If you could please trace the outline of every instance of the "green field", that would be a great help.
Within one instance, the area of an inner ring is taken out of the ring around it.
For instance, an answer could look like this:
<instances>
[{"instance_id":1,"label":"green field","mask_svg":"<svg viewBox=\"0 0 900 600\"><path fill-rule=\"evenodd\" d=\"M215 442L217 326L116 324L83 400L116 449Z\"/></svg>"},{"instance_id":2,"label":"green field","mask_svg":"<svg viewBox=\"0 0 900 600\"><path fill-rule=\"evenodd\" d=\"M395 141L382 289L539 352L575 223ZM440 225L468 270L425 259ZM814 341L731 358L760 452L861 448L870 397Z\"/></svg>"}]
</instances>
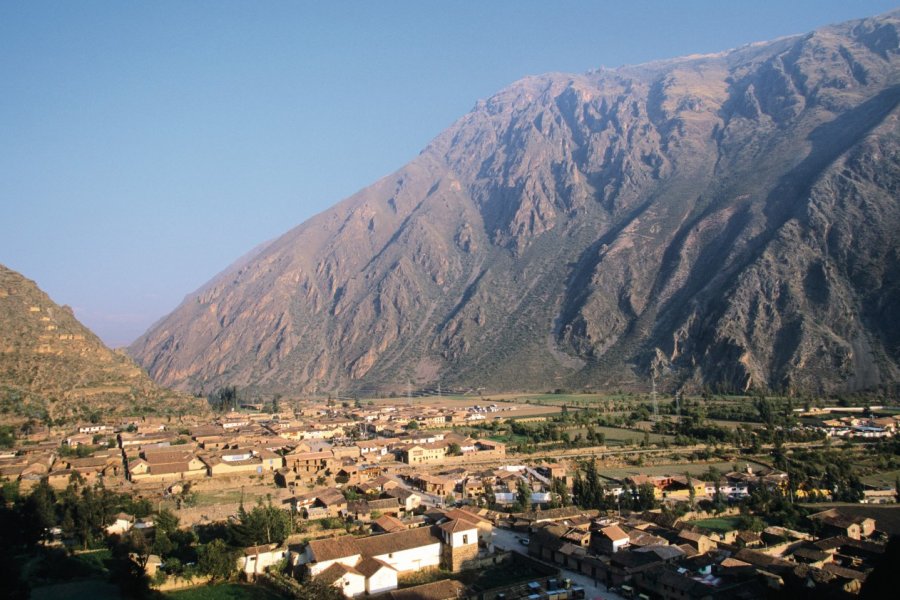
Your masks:
<instances>
[{"instance_id":1,"label":"green field","mask_svg":"<svg viewBox=\"0 0 900 600\"><path fill-rule=\"evenodd\" d=\"M879 487L884 486L890 486L892 487L900 476L900 470L893 470L873 474L861 477L861 482L867 485Z\"/></svg>"},{"instance_id":2,"label":"green field","mask_svg":"<svg viewBox=\"0 0 900 600\"><path fill-rule=\"evenodd\" d=\"M21 568L22 576L33 587L69 582L80 579L104 579L109 575L109 571L105 563L111 558L111 552L106 549L90 552L71 555L59 548L50 548L38 553L32 557Z\"/></svg>"},{"instance_id":3,"label":"green field","mask_svg":"<svg viewBox=\"0 0 900 600\"><path fill-rule=\"evenodd\" d=\"M510 434L491 435L487 438L493 441L504 443L510 445L514 445L523 444L528 442L528 438L527 436L509 433Z\"/></svg>"},{"instance_id":4,"label":"green field","mask_svg":"<svg viewBox=\"0 0 900 600\"><path fill-rule=\"evenodd\" d=\"M282 596L271 590L257 585L225 584L217 584L197 587L166 593L165 597L177 600L284 600Z\"/></svg>"},{"instance_id":5,"label":"green field","mask_svg":"<svg viewBox=\"0 0 900 600\"><path fill-rule=\"evenodd\" d=\"M613 427L599 426L595 426L591 428L597 433L602 433L605 437L605 445L612 446L621 446L631 444L639 444L644 440L645 432L641 431ZM650 443L658 443L666 439L671 440L672 436L649 433L649 439ZM587 428L578 427L567 430L572 437L579 433L586 438L587 432Z\"/></svg>"},{"instance_id":6,"label":"green field","mask_svg":"<svg viewBox=\"0 0 900 600\"><path fill-rule=\"evenodd\" d=\"M721 517L692 521L688 523L706 529L718 532L723 533L737 529L740 521L740 517L735 516L733 517Z\"/></svg>"}]
</instances>

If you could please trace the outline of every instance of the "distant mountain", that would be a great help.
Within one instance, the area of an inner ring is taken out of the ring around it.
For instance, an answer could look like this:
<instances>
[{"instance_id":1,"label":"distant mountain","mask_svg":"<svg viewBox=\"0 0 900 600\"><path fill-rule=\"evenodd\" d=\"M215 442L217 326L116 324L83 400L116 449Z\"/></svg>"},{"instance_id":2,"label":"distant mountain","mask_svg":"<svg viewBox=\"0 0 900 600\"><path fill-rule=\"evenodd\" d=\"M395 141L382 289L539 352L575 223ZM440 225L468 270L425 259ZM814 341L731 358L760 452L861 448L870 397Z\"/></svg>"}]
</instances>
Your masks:
<instances>
[{"instance_id":1,"label":"distant mountain","mask_svg":"<svg viewBox=\"0 0 900 600\"><path fill-rule=\"evenodd\" d=\"M205 402L160 388L124 353L112 351L76 319L71 308L55 304L35 283L0 264L0 421L24 418L87 419L94 415L105 417L112 414L126 414L131 415L205 410Z\"/></svg>"},{"instance_id":2,"label":"distant mountain","mask_svg":"<svg viewBox=\"0 0 900 600\"><path fill-rule=\"evenodd\" d=\"M898 131L900 12L712 55L695 56L579 75L554 74L525 78L476 106L403 168L283 235L217 276L134 343L129 351L157 381L189 390L232 384L274 391L375 389L404 390L407 382L507 389L647 387L653 373L662 389L766 389L819 392L865 389L897 382L900 363L900 149Z\"/></svg>"}]
</instances>

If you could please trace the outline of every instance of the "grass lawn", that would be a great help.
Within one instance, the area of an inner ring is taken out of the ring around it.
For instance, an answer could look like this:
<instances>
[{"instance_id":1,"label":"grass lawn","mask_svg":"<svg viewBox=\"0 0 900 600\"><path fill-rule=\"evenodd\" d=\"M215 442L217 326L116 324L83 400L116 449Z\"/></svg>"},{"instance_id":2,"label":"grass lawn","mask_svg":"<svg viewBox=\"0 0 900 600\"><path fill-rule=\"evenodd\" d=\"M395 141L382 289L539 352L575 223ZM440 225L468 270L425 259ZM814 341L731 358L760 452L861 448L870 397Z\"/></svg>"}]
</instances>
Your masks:
<instances>
[{"instance_id":1,"label":"grass lawn","mask_svg":"<svg viewBox=\"0 0 900 600\"><path fill-rule=\"evenodd\" d=\"M222 504L238 503L241 501L242 493L241 489L224 489L222 490L200 490L196 491L196 498L197 506L204 506ZM248 508L254 506L258 498L266 499L266 492L271 492L271 489L266 490L262 490L257 486L246 488L243 494L243 501Z\"/></svg>"},{"instance_id":2,"label":"grass lawn","mask_svg":"<svg viewBox=\"0 0 900 600\"><path fill-rule=\"evenodd\" d=\"M527 443L528 439L527 436L509 433L510 434L493 435L489 436L488 439L494 441L512 445Z\"/></svg>"},{"instance_id":3,"label":"grass lawn","mask_svg":"<svg viewBox=\"0 0 900 600\"><path fill-rule=\"evenodd\" d=\"M236 503L241 501L241 489L233 490L204 490L196 492L196 506L205 506L213 504L217 504ZM248 499L246 495L244 498L246 504Z\"/></svg>"},{"instance_id":4,"label":"grass lawn","mask_svg":"<svg viewBox=\"0 0 900 600\"><path fill-rule=\"evenodd\" d=\"M614 427L598 426L594 426L593 429L597 434L602 433L605 437L605 445L612 446L621 446L630 443L639 444L644 440L645 432ZM658 443L665 439L673 440L672 436L662 435L654 433L649 433L649 437L650 443ZM587 428L575 428L567 430L572 437L579 433L585 438L587 435Z\"/></svg>"},{"instance_id":5,"label":"grass lawn","mask_svg":"<svg viewBox=\"0 0 900 600\"><path fill-rule=\"evenodd\" d=\"M226 584L216 584L165 593L165 597L175 600L283 600L284 597L269 589L258 585Z\"/></svg>"},{"instance_id":6,"label":"grass lawn","mask_svg":"<svg viewBox=\"0 0 900 600\"><path fill-rule=\"evenodd\" d=\"M85 568L95 570L102 573L107 572L106 561L111 560L112 555L110 550L105 548L96 551L86 552L74 555L71 559L85 566Z\"/></svg>"},{"instance_id":7,"label":"grass lawn","mask_svg":"<svg viewBox=\"0 0 900 600\"><path fill-rule=\"evenodd\" d=\"M690 524L713 531L723 533L737 529L741 517L734 516L730 517L721 517L691 521Z\"/></svg>"}]
</instances>

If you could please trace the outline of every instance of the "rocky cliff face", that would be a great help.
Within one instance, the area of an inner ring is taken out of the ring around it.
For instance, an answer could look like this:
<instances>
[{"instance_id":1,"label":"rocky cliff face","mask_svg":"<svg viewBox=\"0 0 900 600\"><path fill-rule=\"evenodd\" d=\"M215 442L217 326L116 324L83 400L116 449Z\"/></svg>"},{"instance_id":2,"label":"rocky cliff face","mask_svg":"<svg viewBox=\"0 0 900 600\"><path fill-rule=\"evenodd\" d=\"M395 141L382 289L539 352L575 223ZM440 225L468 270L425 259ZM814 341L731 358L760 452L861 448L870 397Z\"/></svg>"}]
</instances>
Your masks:
<instances>
[{"instance_id":1,"label":"rocky cliff face","mask_svg":"<svg viewBox=\"0 0 900 600\"><path fill-rule=\"evenodd\" d=\"M900 12L727 52L578 75L556 74L526 78L476 106L405 167L273 241L216 277L136 342L129 350L157 381L193 390L227 383L283 391L405 386L405 382L510 389L567 387L643 386L653 373L667 387L828 391L862 389L897 381L900 352L900 235L898 127Z\"/></svg>"},{"instance_id":2,"label":"rocky cliff face","mask_svg":"<svg viewBox=\"0 0 900 600\"><path fill-rule=\"evenodd\" d=\"M126 354L111 351L91 332L78 321L69 307L58 306L33 282L0 264L0 420L13 420L21 418L86 419L92 415L173 413L205 410L204 402L159 388Z\"/></svg>"}]
</instances>

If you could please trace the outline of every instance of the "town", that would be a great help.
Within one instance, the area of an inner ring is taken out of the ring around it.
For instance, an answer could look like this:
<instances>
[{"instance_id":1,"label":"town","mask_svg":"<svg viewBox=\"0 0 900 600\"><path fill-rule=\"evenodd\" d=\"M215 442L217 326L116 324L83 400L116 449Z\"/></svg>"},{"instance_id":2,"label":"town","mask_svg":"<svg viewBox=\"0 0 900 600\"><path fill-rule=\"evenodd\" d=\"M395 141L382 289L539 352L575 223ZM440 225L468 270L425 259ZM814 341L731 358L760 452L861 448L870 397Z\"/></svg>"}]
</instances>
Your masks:
<instances>
[{"instance_id":1,"label":"town","mask_svg":"<svg viewBox=\"0 0 900 600\"><path fill-rule=\"evenodd\" d=\"M532 397L273 401L223 403L213 418L167 417L91 421L51 428L34 424L7 434L0 461L7 511L29 521L32 530L19 533L43 547L85 558L96 552L119 553L155 591L165 592L239 578L286 597L335 593L340 597L561 599L586 597L665 598L761 597L812 590L827 597L855 597L885 555L888 536L897 532L897 512L866 513L852 507L896 507L897 485L884 479L900 469L895 436L900 414L881 406L796 409L772 399L755 399L758 420L730 429L696 413L726 411L721 403L677 399L678 413L640 399L590 403L582 397ZM874 460L868 485L846 464L860 453Z\"/></svg>"}]
</instances>

